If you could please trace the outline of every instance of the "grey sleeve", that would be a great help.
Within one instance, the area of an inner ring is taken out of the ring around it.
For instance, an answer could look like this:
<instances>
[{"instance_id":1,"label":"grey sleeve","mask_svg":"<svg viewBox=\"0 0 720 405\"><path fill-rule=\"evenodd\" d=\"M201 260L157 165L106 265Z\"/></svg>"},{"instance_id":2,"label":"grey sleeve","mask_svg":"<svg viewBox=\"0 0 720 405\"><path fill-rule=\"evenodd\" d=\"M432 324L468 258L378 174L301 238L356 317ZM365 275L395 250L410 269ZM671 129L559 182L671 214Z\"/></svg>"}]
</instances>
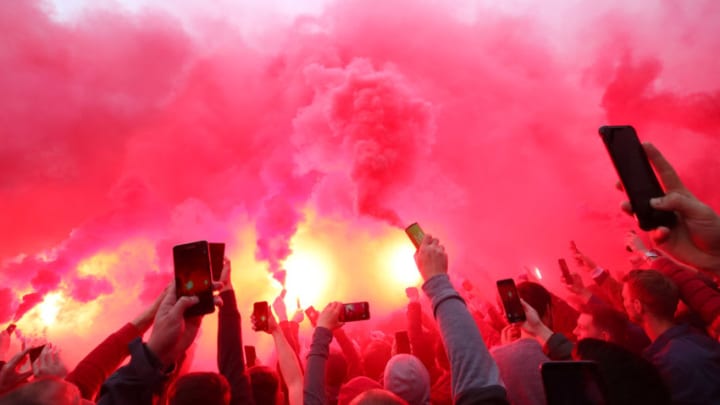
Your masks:
<instances>
[{"instance_id":1,"label":"grey sleeve","mask_svg":"<svg viewBox=\"0 0 720 405\"><path fill-rule=\"evenodd\" d=\"M506 403L506 394L501 381L498 367L490 355L479 331L463 300L451 284L447 275L437 275L426 281L423 286L424 291L432 301L433 312L438 322L444 344L447 351L451 367L452 392L455 403Z\"/></svg>"},{"instance_id":2,"label":"grey sleeve","mask_svg":"<svg viewBox=\"0 0 720 405\"><path fill-rule=\"evenodd\" d=\"M304 378L304 384L303 401L304 405L325 405L327 401L325 394L325 372L326 364L329 354L329 346L333 337L332 331L322 327L317 327L314 332L312 341L307 359L306 371Z\"/></svg>"}]
</instances>

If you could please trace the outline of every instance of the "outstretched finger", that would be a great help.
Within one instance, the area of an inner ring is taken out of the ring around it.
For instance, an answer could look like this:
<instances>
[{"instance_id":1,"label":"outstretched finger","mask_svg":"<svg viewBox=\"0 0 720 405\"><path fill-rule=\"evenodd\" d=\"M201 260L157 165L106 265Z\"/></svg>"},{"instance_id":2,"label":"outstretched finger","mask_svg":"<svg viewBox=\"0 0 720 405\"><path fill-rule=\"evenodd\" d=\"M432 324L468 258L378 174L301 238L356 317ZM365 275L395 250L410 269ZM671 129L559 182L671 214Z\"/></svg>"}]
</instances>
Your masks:
<instances>
[{"instance_id":1,"label":"outstretched finger","mask_svg":"<svg viewBox=\"0 0 720 405\"><path fill-rule=\"evenodd\" d=\"M644 143L643 146L648 157L660 178L667 191L684 191L686 189L675 170L672 166L657 148L652 143Z\"/></svg>"}]
</instances>

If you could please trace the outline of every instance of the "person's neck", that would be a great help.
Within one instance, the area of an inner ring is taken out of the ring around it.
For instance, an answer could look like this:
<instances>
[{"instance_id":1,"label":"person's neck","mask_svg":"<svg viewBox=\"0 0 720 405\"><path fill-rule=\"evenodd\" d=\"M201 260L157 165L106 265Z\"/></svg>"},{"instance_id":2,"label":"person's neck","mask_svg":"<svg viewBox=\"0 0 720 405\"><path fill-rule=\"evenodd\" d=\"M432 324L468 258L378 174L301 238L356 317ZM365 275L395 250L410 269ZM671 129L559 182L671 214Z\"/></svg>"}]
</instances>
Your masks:
<instances>
[{"instance_id":1,"label":"person's neck","mask_svg":"<svg viewBox=\"0 0 720 405\"><path fill-rule=\"evenodd\" d=\"M656 317L649 316L644 319L643 324L643 328L650 339L653 342L661 335L674 326L676 325L672 320L656 318Z\"/></svg>"}]
</instances>

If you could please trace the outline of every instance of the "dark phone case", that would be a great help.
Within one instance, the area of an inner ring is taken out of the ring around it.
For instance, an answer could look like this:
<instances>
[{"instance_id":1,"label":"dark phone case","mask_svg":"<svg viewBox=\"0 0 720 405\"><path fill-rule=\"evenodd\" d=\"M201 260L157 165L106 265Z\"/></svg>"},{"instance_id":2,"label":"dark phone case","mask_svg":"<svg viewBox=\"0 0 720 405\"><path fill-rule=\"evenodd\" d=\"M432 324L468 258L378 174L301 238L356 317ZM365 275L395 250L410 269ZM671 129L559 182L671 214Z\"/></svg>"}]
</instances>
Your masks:
<instances>
[{"instance_id":1,"label":"dark phone case","mask_svg":"<svg viewBox=\"0 0 720 405\"><path fill-rule=\"evenodd\" d=\"M253 308L254 324L257 331L267 331L269 327L268 319L269 317L269 306L267 302L263 301L254 303Z\"/></svg>"},{"instance_id":2,"label":"dark phone case","mask_svg":"<svg viewBox=\"0 0 720 405\"><path fill-rule=\"evenodd\" d=\"M569 268L565 259L558 259L558 264L559 264L564 281L569 284L572 283L572 277Z\"/></svg>"},{"instance_id":3,"label":"dark phone case","mask_svg":"<svg viewBox=\"0 0 720 405\"><path fill-rule=\"evenodd\" d=\"M178 261L190 256L191 254L202 266L197 270L207 275L209 281L212 279L209 246L207 241L199 241L173 247L173 256L175 268L175 280L178 299L182 297L181 286L183 281L179 275L178 266ZM204 289L195 295L199 298L199 302L185 311L184 316L189 317L199 316L211 313L215 311L212 282L210 282Z\"/></svg>"},{"instance_id":4,"label":"dark phone case","mask_svg":"<svg viewBox=\"0 0 720 405\"><path fill-rule=\"evenodd\" d=\"M223 268L224 264L225 252L225 243L209 243L210 253L211 267L212 277L214 281L219 281Z\"/></svg>"},{"instance_id":5,"label":"dark phone case","mask_svg":"<svg viewBox=\"0 0 720 405\"><path fill-rule=\"evenodd\" d=\"M548 405L580 404L587 405L607 405L607 389L604 381L595 362L587 361L550 361L541 364L541 375Z\"/></svg>"},{"instance_id":6,"label":"dark phone case","mask_svg":"<svg viewBox=\"0 0 720 405\"><path fill-rule=\"evenodd\" d=\"M256 363L256 350L254 346L250 346L246 345L244 348L245 355L246 361L246 365L249 369L249 367L253 367Z\"/></svg>"},{"instance_id":7,"label":"dark phone case","mask_svg":"<svg viewBox=\"0 0 720 405\"><path fill-rule=\"evenodd\" d=\"M28 353L29 358L31 363L35 362L40 355L45 346L46 345L40 345L42 346L35 347L29 350Z\"/></svg>"},{"instance_id":8,"label":"dark phone case","mask_svg":"<svg viewBox=\"0 0 720 405\"><path fill-rule=\"evenodd\" d=\"M524 322L526 319L525 313L513 279L506 279L497 281L497 287L505 312L508 322L513 323ZM503 293L503 289L507 287L511 287L514 295L512 303L507 298Z\"/></svg>"},{"instance_id":9,"label":"dark phone case","mask_svg":"<svg viewBox=\"0 0 720 405\"><path fill-rule=\"evenodd\" d=\"M411 350L409 337L408 332L404 331L400 331L395 333L396 349L398 354L411 354Z\"/></svg>"},{"instance_id":10,"label":"dark phone case","mask_svg":"<svg viewBox=\"0 0 720 405\"><path fill-rule=\"evenodd\" d=\"M660 226L672 227L676 222L677 218L673 212L661 211L651 208L650 199L666 195L665 194L633 127L629 126L604 126L599 128L599 132L630 201L633 211L639 223L640 228L646 231L652 230ZM624 147L617 141L623 137Z\"/></svg>"}]
</instances>

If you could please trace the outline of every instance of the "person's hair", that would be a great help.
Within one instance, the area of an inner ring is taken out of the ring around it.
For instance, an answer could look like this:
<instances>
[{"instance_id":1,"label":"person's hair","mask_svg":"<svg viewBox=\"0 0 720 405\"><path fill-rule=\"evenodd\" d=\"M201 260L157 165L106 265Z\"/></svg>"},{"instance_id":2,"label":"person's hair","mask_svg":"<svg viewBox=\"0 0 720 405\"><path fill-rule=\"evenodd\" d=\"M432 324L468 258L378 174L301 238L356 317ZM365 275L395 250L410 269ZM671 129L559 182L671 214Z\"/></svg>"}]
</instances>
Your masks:
<instances>
[{"instance_id":1,"label":"person's hair","mask_svg":"<svg viewBox=\"0 0 720 405\"><path fill-rule=\"evenodd\" d=\"M597 363L599 372L605 383L608 396L608 403L620 405L631 405L643 403L662 405L671 403L670 392L655 366L645 359L614 343L588 338L579 341L574 350L573 357L577 360L593 361Z\"/></svg>"},{"instance_id":2,"label":"person's hair","mask_svg":"<svg viewBox=\"0 0 720 405\"><path fill-rule=\"evenodd\" d=\"M540 284L532 282L523 282L517 285L517 290L520 297L535 309L541 319L546 315L552 300L550 293Z\"/></svg>"},{"instance_id":3,"label":"person's hair","mask_svg":"<svg viewBox=\"0 0 720 405\"><path fill-rule=\"evenodd\" d=\"M391 357L392 348L387 342L376 340L370 343L365 349L362 357L363 367L365 371L365 375L375 380L379 380L381 377L387 363Z\"/></svg>"},{"instance_id":4,"label":"person's hair","mask_svg":"<svg viewBox=\"0 0 720 405\"><path fill-rule=\"evenodd\" d=\"M273 405L277 403L279 388L279 375L272 369L265 366L254 366L249 369L249 374L252 387L253 396L256 404L266 404Z\"/></svg>"},{"instance_id":5,"label":"person's hair","mask_svg":"<svg viewBox=\"0 0 720 405\"><path fill-rule=\"evenodd\" d=\"M391 392L383 389L371 389L357 396L349 405L407 405L407 402Z\"/></svg>"},{"instance_id":6,"label":"person's hair","mask_svg":"<svg viewBox=\"0 0 720 405\"><path fill-rule=\"evenodd\" d=\"M81 396L79 390L76 386L57 377L42 377L29 383L23 384L0 396L0 404L7 405L13 404L32 405L65 405L76 404L80 402Z\"/></svg>"},{"instance_id":7,"label":"person's hair","mask_svg":"<svg viewBox=\"0 0 720 405\"><path fill-rule=\"evenodd\" d=\"M591 315L593 324L596 328L608 333L610 341L614 343L621 344L626 339L627 324L628 320L626 315L610 307L599 305L586 305L581 308L580 313Z\"/></svg>"},{"instance_id":8,"label":"person's hair","mask_svg":"<svg viewBox=\"0 0 720 405\"><path fill-rule=\"evenodd\" d=\"M171 386L168 392L168 405L188 405L201 403L205 405L225 405L229 404L230 398L230 387L225 377L217 373L211 372L194 372L179 377Z\"/></svg>"},{"instance_id":9,"label":"person's hair","mask_svg":"<svg viewBox=\"0 0 720 405\"><path fill-rule=\"evenodd\" d=\"M652 270L638 270L637 269L629 272L623 279L632 293L647 309L650 314L667 319L673 319L679 300L679 292L677 287L673 281L658 271Z\"/></svg>"}]
</instances>

